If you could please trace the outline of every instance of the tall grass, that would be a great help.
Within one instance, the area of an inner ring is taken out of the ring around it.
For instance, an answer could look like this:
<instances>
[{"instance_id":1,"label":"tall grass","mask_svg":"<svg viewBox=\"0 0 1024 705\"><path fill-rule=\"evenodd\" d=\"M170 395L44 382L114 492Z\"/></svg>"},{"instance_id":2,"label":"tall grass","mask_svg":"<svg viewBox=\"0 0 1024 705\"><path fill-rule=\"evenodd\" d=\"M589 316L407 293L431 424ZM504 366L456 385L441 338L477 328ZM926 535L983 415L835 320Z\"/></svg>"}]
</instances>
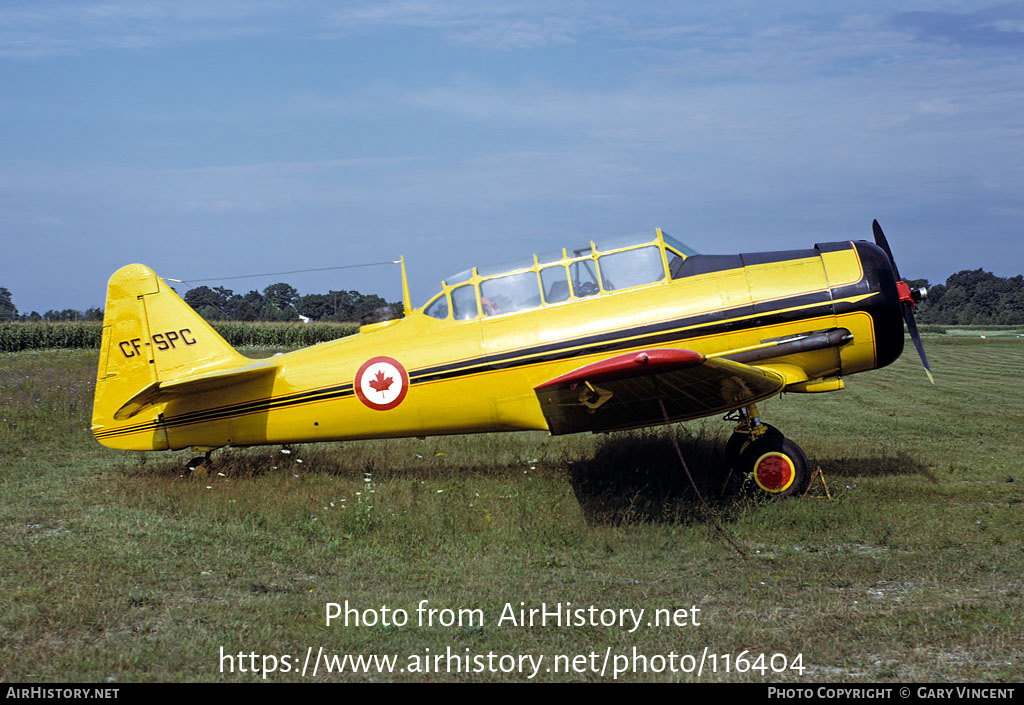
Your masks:
<instances>
[{"instance_id":1,"label":"tall grass","mask_svg":"<svg viewBox=\"0 0 1024 705\"><path fill-rule=\"evenodd\" d=\"M99 348L103 326L98 322L2 322L0 326L0 352L18 352L28 350L53 349L74 349Z\"/></svg>"},{"instance_id":2,"label":"tall grass","mask_svg":"<svg viewBox=\"0 0 1024 705\"><path fill-rule=\"evenodd\" d=\"M255 346L286 347L303 347L351 335L358 331L358 323L314 323L308 324L284 322L215 322L210 325L234 347ZM99 349L102 336L102 325L98 322L7 322L0 324L0 352L19 352L29 350L58 349Z\"/></svg>"},{"instance_id":3,"label":"tall grass","mask_svg":"<svg viewBox=\"0 0 1024 705\"><path fill-rule=\"evenodd\" d=\"M232 346L283 347L304 347L354 334L360 329L357 323L312 323L308 324L296 323L248 322L216 322L211 324L218 333Z\"/></svg>"}]
</instances>

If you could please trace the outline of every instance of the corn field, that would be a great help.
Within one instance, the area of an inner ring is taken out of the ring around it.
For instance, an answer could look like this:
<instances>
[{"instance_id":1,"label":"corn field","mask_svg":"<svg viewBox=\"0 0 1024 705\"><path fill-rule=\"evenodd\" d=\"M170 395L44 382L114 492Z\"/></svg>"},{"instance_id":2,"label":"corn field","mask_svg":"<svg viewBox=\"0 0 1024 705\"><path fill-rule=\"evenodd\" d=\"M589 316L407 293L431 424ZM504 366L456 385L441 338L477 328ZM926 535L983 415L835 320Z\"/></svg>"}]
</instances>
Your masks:
<instances>
[{"instance_id":1,"label":"corn field","mask_svg":"<svg viewBox=\"0 0 1024 705\"><path fill-rule=\"evenodd\" d=\"M351 335L358 331L358 323L313 323L309 324L264 322L217 322L210 325L234 347L256 346L265 347L303 347ZM82 349L99 348L102 336L102 325L98 322L10 322L0 324L0 352L15 352L27 350L67 348Z\"/></svg>"}]
</instances>

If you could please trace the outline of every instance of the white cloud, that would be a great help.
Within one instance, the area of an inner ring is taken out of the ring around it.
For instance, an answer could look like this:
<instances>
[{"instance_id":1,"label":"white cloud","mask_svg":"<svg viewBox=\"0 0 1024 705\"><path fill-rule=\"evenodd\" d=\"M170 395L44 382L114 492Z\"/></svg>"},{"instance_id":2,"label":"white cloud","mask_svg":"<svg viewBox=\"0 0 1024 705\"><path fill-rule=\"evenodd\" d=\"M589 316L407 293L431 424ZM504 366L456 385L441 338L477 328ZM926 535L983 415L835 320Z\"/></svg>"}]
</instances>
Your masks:
<instances>
[{"instance_id":1,"label":"white cloud","mask_svg":"<svg viewBox=\"0 0 1024 705\"><path fill-rule=\"evenodd\" d=\"M30 59L65 54L77 54L100 48L138 50L177 44L217 41L238 37L262 36L287 30L288 3L223 0L208 3L201 0L142 0L127 2L85 3L71 0L51 3L22 2L6 3L0 9L0 58Z\"/></svg>"},{"instance_id":2,"label":"white cloud","mask_svg":"<svg viewBox=\"0 0 1024 705\"><path fill-rule=\"evenodd\" d=\"M505 2L499 3L477 2L473 0L458 0L447 2L436 2L429 0L402 0L398 2L373 2L350 5L330 14L331 26L338 30L359 32L398 27L435 31L449 43L501 49L528 48L574 42L582 34L597 24L591 13L581 12L581 7L574 3Z\"/></svg>"}]
</instances>

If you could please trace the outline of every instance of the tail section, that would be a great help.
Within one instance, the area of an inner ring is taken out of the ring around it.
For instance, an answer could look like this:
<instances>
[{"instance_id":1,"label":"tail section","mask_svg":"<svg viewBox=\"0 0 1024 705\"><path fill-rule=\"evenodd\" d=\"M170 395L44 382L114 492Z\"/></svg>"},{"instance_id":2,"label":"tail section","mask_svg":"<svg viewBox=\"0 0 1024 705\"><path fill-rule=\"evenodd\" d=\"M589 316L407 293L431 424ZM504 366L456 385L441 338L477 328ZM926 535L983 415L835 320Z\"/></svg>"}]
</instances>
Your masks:
<instances>
[{"instance_id":1,"label":"tail section","mask_svg":"<svg viewBox=\"0 0 1024 705\"><path fill-rule=\"evenodd\" d=\"M161 450L169 447L160 411L173 394L167 389L176 388L179 394L191 387L209 388L216 383L225 384L225 378L244 376L267 369L268 365L254 362L235 351L223 338L148 267L135 264L122 267L109 278L99 364L94 400L92 430L100 442L111 447L136 450Z\"/></svg>"}]
</instances>

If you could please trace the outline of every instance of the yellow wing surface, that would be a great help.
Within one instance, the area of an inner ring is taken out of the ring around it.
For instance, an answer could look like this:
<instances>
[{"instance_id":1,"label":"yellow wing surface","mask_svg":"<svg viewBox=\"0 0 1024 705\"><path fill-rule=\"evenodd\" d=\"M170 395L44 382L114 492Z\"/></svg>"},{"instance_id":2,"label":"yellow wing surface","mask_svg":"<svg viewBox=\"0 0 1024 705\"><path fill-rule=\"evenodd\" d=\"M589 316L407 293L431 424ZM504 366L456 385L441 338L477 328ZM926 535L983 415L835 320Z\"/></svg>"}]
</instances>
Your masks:
<instances>
[{"instance_id":1,"label":"yellow wing surface","mask_svg":"<svg viewBox=\"0 0 1024 705\"><path fill-rule=\"evenodd\" d=\"M660 348L617 356L587 365L539 385L534 389L553 436L584 431L600 432L635 428L660 423L682 421L725 412L771 397L785 387L785 378L776 372L721 358L709 358L690 350Z\"/></svg>"}]
</instances>

